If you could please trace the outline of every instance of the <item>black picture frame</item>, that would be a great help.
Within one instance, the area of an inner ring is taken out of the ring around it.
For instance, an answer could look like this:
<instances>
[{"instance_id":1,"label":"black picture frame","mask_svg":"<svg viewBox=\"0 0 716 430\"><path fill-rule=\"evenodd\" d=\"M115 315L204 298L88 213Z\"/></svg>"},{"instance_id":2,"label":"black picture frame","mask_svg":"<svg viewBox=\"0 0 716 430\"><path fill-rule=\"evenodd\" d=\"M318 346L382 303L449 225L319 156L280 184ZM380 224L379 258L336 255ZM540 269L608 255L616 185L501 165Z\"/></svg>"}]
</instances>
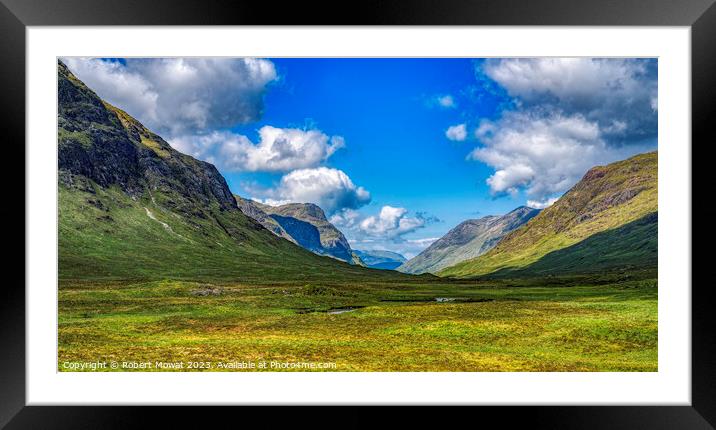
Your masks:
<instances>
[{"instance_id":1,"label":"black picture frame","mask_svg":"<svg viewBox=\"0 0 716 430\"><path fill-rule=\"evenodd\" d=\"M25 300L24 287L25 238L20 236L20 224L26 227L25 192L19 185L25 181L25 31L28 26L142 25L545 25L572 26L687 26L691 28L692 94L692 231L699 231L692 241L692 406L641 406L473 407L447 411L413 407L399 411L390 420L381 419L381 424L389 424L394 418L402 428L412 422L445 424L457 416L484 423L497 422L504 427L527 426L541 428L707 429L716 427L716 340L712 315L713 287L705 277L697 282L712 258L706 246L714 242L714 228L706 224L716 214L707 192L713 182L705 150L716 143L713 117L716 100L716 7L713 0L523 0L425 0L399 1L363 0L359 2L289 2L279 5L272 2L216 0L93 1L87 0L0 0L0 100L4 166L2 170L5 224L5 237L15 234L5 247L6 276L0 294L0 427L11 429L38 428L76 429L89 428L140 428L150 424L147 415L159 415L162 420L160 428L206 426L215 419L229 416L233 425L251 418L264 420L269 428L285 423L321 425L313 410L284 407L278 411L264 409L160 407L42 407L25 405ZM330 412L340 418L342 427L373 427L376 423L372 408L335 407ZM693 157L693 151L699 147L699 157ZM694 245L705 244L701 253Z\"/></svg>"}]
</instances>

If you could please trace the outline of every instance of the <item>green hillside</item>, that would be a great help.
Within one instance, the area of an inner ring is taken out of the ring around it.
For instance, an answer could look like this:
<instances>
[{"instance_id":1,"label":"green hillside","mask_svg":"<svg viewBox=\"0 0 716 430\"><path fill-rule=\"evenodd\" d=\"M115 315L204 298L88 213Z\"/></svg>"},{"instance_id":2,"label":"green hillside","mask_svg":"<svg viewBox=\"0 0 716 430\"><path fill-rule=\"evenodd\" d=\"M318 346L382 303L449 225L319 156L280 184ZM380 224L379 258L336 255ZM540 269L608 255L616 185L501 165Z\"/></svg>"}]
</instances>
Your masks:
<instances>
[{"instance_id":1,"label":"green hillside","mask_svg":"<svg viewBox=\"0 0 716 430\"><path fill-rule=\"evenodd\" d=\"M276 209L237 199L215 166L180 153L125 112L104 102L59 62L58 70L58 210L59 281L57 291L57 371L135 372L175 371L479 372L561 372L624 371L654 372L659 370L658 283L655 270L657 221L656 153L593 169L556 204L537 215L522 207L512 221L484 228L491 235L477 238L475 222L465 223L442 241L448 251L475 247L482 252L504 238L496 247L479 258L449 269L457 277L494 276L477 280L408 274L353 265L303 248L299 243L319 251L340 249L358 254L314 205L290 205ZM406 259L394 253L373 250L362 253L368 265L401 264Z\"/></svg>"},{"instance_id":2,"label":"green hillside","mask_svg":"<svg viewBox=\"0 0 716 430\"><path fill-rule=\"evenodd\" d=\"M534 263L520 269L504 269L491 273L489 277L517 277L521 278L531 276L582 274L598 274L616 270L628 272L645 269L656 269L658 261L658 213L655 212L614 229L604 231L596 234L574 245L549 253Z\"/></svg>"},{"instance_id":3,"label":"green hillside","mask_svg":"<svg viewBox=\"0 0 716 430\"><path fill-rule=\"evenodd\" d=\"M269 282L326 279L394 278L399 275L349 265L331 258L318 256L273 234L240 211L224 179L214 166L177 152L166 142L123 111L104 102L78 79L60 61L58 69L59 108L58 112L59 204L59 279L90 281L94 279L164 279L256 281Z\"/></svg>"},{"instance_id":4,"label":"green hillside","mask_svg":"<svg viewBox=\"0 0 716 430\"><path fill-rule=\"evenodd\" d=\"M606 249L602 253L595 250L579 255L569 252L575 250L587 250L589 244L570 248L598 233L613 230L657 212L657 152L650 152L608 165L593 168L571 189L550 207L544 210L522 227L505 236L500 243L484 255L458 264L439 272L439 276L464 277L480 276L499 271L503 273L515 272L534 265L544 271L550 261L570 271L588 271L602 254L612 252ZM646 234L645 240L655 246L655 242L647 241L656 232L639 228L640 234ZM539 262L549 254L560 250L566 250L558 255L558 262L553 254L544 262ZM614 246L617 242L599 241L600 246ZM622 265L629 266L629 261L623 261ZM575 259L573 263L564 264L571 259ZM576 263L577 258L582 258L581 263ZM640 256L637 260L644 262Z\"/></svg>"}]
</instances>

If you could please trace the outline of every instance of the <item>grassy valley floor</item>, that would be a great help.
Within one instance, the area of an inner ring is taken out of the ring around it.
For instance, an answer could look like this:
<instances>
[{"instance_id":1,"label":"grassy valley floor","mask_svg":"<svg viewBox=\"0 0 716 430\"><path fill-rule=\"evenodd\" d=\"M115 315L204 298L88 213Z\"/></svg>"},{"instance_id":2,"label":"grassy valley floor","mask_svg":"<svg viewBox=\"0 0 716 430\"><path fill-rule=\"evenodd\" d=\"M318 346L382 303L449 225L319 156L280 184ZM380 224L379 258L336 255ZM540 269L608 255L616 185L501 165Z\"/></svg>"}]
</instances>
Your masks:
<instances>
[{"instance_id":1,"label":"grassy valley floor","mask_svg":"<svg viewBox=\"0 0 716 430\"><path fill-rule=\"evenodd\" d=\"M522 281L456 281L417 279L413 282L390 284L275 284L271 285L209 284L182 281L118 282L89 283L61 280L59 292L59 344L58 371L92 370L81 363L100 362L108 367L94 370L145 371L169 370L236 371L237 366L266 364L249 370L352 371L657 371L657 282L651 279L583 277ZM330 363L316 368L270 368L270 363ZM158 370L157 362L168 364ZM122 363L145 367L125 367Z\"/></svg>"}]
</instances>

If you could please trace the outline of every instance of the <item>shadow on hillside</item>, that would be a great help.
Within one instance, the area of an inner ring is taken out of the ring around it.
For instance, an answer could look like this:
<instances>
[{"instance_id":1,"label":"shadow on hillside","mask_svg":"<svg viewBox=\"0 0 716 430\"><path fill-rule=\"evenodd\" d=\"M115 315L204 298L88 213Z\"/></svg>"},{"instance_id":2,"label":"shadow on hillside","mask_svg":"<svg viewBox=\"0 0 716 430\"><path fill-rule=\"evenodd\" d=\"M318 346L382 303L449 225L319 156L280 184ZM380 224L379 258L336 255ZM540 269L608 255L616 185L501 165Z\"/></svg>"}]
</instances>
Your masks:
<instances>
[{"instance_id":1,"label":"shadow on hillside","mask_svg":"<svg viewBox=\"0 0 716 430\"><path fill-rule=\"evenodd\" d=\"M501 269L484 277L486 278L518 278L538 276L547 276L571 274L582 274L619 271L639 270L647 268L656 268L658 263L658 212L654 212L617 228L597 233L584 240L573 245L547 254L539 260L525 267L517 269Z\"/></svg>"}]
</instances>

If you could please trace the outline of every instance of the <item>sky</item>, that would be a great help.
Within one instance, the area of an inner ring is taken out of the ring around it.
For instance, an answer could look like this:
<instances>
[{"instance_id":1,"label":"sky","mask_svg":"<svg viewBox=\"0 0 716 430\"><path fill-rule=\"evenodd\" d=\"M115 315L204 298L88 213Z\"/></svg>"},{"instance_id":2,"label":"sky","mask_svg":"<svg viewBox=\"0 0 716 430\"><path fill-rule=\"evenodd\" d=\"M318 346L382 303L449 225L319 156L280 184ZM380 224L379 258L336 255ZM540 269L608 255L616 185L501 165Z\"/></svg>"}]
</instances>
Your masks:
<instances>
[{"instance_id":1,"label":"sky","mask_svg":"<svg viewBox=\"0 0 716 430\"><path fill-rule=\"evenodd\" d=\"M548 207L592 168L657 148L657 59L527 58L514 59L380 58L64 58L69 68L103 99L127 111L181 152L215 164L235 194L273 205L291 202L312 202L322 207L331 221L345 234L354 249L396 251L410 259L465 219L504 214L522 205L540 208Z\"/></svg>"}]
</instances>

